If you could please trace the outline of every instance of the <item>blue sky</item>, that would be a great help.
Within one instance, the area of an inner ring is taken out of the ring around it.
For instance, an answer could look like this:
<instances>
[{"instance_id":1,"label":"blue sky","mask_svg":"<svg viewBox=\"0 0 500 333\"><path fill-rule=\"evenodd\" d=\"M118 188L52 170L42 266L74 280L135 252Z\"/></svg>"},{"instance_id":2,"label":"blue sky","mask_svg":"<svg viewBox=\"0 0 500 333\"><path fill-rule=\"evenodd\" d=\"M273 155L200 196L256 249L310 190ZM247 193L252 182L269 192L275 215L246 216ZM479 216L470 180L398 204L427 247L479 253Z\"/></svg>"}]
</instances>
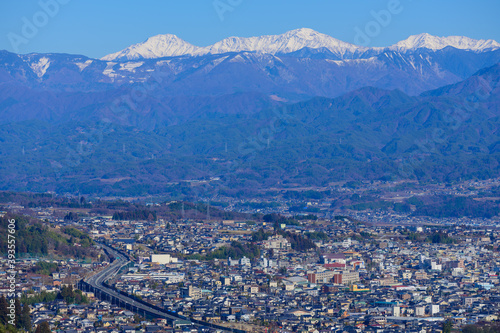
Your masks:
<instances>
[{"instance_id":1,"label":"blue sky","mask_svg":"<svg viewBox=\"0 0 500 333\"><path fill-rule=\"evenodd\" d=\"M158 34L171 33L195 45L205 46L230 36L253 36L267 34L279 34L296 28L307 27L351 43L356 43L357 30L366 31L367 27L376 29L364 44L371 46L388 46L413 34L426 32L437 36L462 35L478 39L494 39L500 42L500 0L324 0L175 0L21 0L2 0L0 4L0 49L21 53L40 52L53 52L83 54L92 57L101 57ZM373 14L397 8L391 16L378 23Z\"/></svg>"}]
</instances>

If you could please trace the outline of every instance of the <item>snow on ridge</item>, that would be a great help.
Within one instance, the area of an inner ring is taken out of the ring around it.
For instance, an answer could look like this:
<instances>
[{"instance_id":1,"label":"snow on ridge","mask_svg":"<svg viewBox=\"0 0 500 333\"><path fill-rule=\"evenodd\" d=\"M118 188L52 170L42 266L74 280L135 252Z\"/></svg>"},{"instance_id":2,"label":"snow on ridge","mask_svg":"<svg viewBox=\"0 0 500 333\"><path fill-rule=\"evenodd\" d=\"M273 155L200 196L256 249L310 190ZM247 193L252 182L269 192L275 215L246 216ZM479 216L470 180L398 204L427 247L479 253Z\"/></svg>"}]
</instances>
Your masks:
<instances>
[{"instance_id":1,"label":"snow on ridge","mask_svg":"<svg viewBox=\"0 0 500 333\"><path fill-rule=\"evenodd\" d=\"M120 64L120 70L125 70L131 72L135 72L135 69L143 65L145 63L143 62L128 62Z\"/></svg>"},{"instance_id":2,"label":"snow on ridge","mask_svg":"<svg viewBox=\"0 0 500 333\"><path fill-rule=\"evenodd\" d=\"M424 33L425 34L413 35L408 38L393 45L389 49L397 51L402 51L415 50L421 48L425 48L433 50L439 50L449 46L460 49L479 52L484 50L500 48L500 44L492 39L484 40L477 40L466 37L460 36L439 37Z\"/></svg>"},{"instance_id":3,"label":"snow on ridge","mask_svg":"<svg viewBox=\"0 0 500 333\"><path fill-rule=\"evenodd\" d=\"M75 65L78 66L78 67L80 71L81 72L93 62L93 60L90 60L90 59L84 62L85 63L80 62L76 62Z\"/></svg>"},{"instance_id":4,"label":"snow on ridge","mask_svg":"<svg viewBox=\"0 0 500 333\"><path fill-rule=\"evenodd\" d=\"M147 59L187 55L194 56L208 54L219 54L231 52L250 52L265 53L274 55L280 53L284 54L294 52L307 47L313 49L325 48L336 55L341 59L348 59L369 50L379 52L387 49L402 52L413 51L420 48L425 48L433 50L438 50L450 46L460 49L478 52L500 48L500 44L493 40L476 40L461 36L437 37L426 33L418 35L414 35L387 48L379 47L364 47L344 42L325 34L320 33L308 28L303 28L289 31L280 35L267 35L255 37L229 37L206 47L199 47L191 44L174 35L169 34L150 37L144 42L133 45L121 51L105 56L101 60L111 61Z\"/></svg>"},{"instance_id":5,"label":"snow on ridge","mask_svg":"<svg viewBox=\"0 0 500 333\"><path fill-rule=\"evenodd\" d=\"M112 78L116 77L116 72L115 74L113 67L118 63L114 62L108 62L106 63L106 67L103 71L103 75L105 75L111 78Z\"/></svg>"},{"instance_id":6,"label":"snow on ridge","mask_svg":"<svg viewBox=\"0 0 500 333\"><path fill-rule=\"evenodd\" d=\"M45 75L45 74L47 70L50 65L50 61L49 58L45 57L41 57L37 62L30 63L30 66L36 75L40 78Z\"/></svg>"},{"instance_id":7,"label":"snow on ridge","mask_svg":"<svg viewBox=\"0 0 500 333\"><path fill-rule=\"evenodd\" d=\"M240 37L230 37L207 47L208 52L214 54L232 52L252 51L272 54L283 53L290 53L308 47L314 49L321 48L325 48L341 56L347 53L353 53L361 47L341 41L327 35L319 33L311 29L304 28L290 31L280 35L269 35L257 37L250 37L246 38Z\"/></svg>"},{"instance_id":8,"label":"snow on ridge","mask_svg":"<svg viewBox=\"0 0 500 333\"><path fill-rule=\"evenodd\" d=\"M141 43L135 44L123 50L106 56L100 59L105 61L116 60L135 60L143 58L147 59L185 55L191 55L197 53L201 48L184 41L175 35L167 34L165 35L159 35L148 38L145 42Z\"/></svg>"},{"instance_id":9,"label":"snow on ridge","mask_svg":"<svg viewBox=\"0 0 500 333\"><path fill-rule=\"evenodd\" d=\"M174 35L159 35L148 38L145 42L141 43L135 44L121 51L106 56L100 59L105 61L118 60L128 60L149 59L174 56L189 55L194 56L208 54L219 54L231 52L255 52L271 54L295 52L306 47L315 49L320 48L325 48L341 57L352 54L360 49L364 50L368 48L358 46L344 42L327 35L319 33L311 29L303 28L290 31L280 35L270 35L254 37L232 37L226 38L212 45L205 47L201 47L195 46L181 39Z\"/></svg>"}]
</instances>

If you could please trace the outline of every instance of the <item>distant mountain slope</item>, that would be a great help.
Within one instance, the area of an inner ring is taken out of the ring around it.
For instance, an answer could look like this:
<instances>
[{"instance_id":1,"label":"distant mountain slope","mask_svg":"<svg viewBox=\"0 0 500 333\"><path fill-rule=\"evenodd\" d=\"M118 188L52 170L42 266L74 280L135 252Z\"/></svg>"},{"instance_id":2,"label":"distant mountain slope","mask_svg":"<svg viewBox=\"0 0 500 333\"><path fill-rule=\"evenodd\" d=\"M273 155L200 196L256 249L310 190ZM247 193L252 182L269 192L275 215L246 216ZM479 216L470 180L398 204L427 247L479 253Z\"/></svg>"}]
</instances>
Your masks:
<instances>
[{"instance_id":1,"label":"distant mountain slope","mask_svg":"<svg viewBox=\"0 0 500 333\"><path fill-rule=\"evenodd\" d=\"M2 177L1 189L93 193L112 195L143 195L149 193L185 194L198 196L211 193L198 190L203 187L220 189L216 193L237 196L276 186L324 185L336 180L369 179L418 179L422 181L449 181L461 178L484 178L500 176L499 96L498 91L499 64L479 71L464 81L416 96L409 96L401 91L366 87L333 99L320 97L286 106L285 110L262 107L260 112L229 112L230 108L215 110L207 103L206 108L177 123L164 123L154 109L144 114L137 113L134 126L128 123L99 124L99 117L83 117L75 121L28 120L12 122L0 127L0 173ZM486 83L491 87L478 93ZM242 107L250 101L242 101ZM213 101L218 106L222 101Z\"/></svg>"},{"instance_id":2,"label":"distant mountain slope","mask_svg":"<svg viewBox=\"0 0 500 333\"><path fill-rule=\"evenodd\" d=\"M425 181L498 176L500 147L498 128L500 103L498 90L500 49L496 41L473 40L465 37L436 37L425 34L413 36L388 48L365 48L346 43L308 29L298 29L282 35L227 39L206 48L194 46L172 35L156 37L103 60L68 54L35 54L19 55L0 50L0 189L134 195L150 193L201 194L197 189L219 187L222 192L236 196L267 187L322 184L341 179L419 179Z\"/></svg>"},{"instance_id":3,"label":"distant mountain slope","mask_svg":"<svg viewBox=\"0 0 500 333\"><path fill-rule=\"evenodd\" d=\"M499 79L500 81L500 62L490 67L482 69L477 72L466 80L453 85L448 85L435 90L424 93L421 96L460 96L467 95L474 96L473 102L479 100L483 102L496 101L496 96L498 96L500 92Z\"/></svg>"},{"instance_id":4,"label":"distant mountain slope","mask_svg":"<svg viewBox=\"0 0 500 333\"><path fill-rule=\"evenodd\" d=\"M63 54L42 54L18 55L0 51L0 123L34 119L56 122L70 119L77 120L110 118L111 107L121 100L134 98L135 110L130 110L121 122L133 126L138 126L137 119L147 114L151 115L148 121L158 124L177 124L197 116L209 115L215 112L230 113L256 113L272 105L302 101L318 96L332 98L363 87L370 86L388 90L397 89L412 95L461 81L483 68L500 62L500 50L476 53L449 47L438 51L420 49L412 53L401 53L389 50L365 59L332 60L338 58L328 50L304 49L285 55L258 54L245 52L193 57L177 57L116 63Z\"/></svg>"},{"instance_id":5,"label":"distant mountain slope","mask_svg":"<svg viewBox=\"0 0 500 333\"><path fill-rule=\"evenodd\" d=\"M300 95L302 100L315 96L336 97L346 92L370 85L385 89L399 89L409 94L416 94L465 79L480 69L500 61L500 44L492 40L475 40L465 37L436 37L426 34L416 35L387 48L369 48L356 46L308 29L298 29L279 35L244 38L232 37L205 48L196 47L172 35L162 35L151 37L144 43L135 45L114 56L107 56L100 60L78 55L56 54L39 54L17 55L0 50L0 83L23 85L39 89L92 92L99 90L108 90L124 85L142 84L156 75L163 79L162 85L167 86L169 95L186 94L183 89L190 89L190 95L215 94L230 94L236 92L250 92L271 93L296 98Z\"/></svg>"}]
</instances>

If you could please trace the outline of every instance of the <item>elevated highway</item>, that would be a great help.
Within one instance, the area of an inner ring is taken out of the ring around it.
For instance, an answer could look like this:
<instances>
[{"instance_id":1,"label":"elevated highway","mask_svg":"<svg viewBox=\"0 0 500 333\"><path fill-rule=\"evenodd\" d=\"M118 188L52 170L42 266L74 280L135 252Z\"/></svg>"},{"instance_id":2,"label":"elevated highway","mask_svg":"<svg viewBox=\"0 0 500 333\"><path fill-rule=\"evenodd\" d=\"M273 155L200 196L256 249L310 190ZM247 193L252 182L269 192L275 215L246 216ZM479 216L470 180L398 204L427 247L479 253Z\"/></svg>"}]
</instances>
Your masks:
<instances>
[{"instance_id":1,"label":"elevated highway","mask_svg":"<svg viewBox=\"0 0 500 333\"><path fill-rule=\"evenodd\" d=\"M128 255L104 244L99 244L108 254L113 260L107 267L93 275L82 280L78 284L78 289L89 292L93 292L96 298L106 301L133 312L146 318L164 318L171 324L177 322L181 322L185 325L191 325L195 326L201 331L238 332L246 332L241 330L233 329L207 322L191 319L173 312L148 303L113 287L105 282L117 275L122 268L131 263L130 259Z\"/></svg>"}]
</instances>

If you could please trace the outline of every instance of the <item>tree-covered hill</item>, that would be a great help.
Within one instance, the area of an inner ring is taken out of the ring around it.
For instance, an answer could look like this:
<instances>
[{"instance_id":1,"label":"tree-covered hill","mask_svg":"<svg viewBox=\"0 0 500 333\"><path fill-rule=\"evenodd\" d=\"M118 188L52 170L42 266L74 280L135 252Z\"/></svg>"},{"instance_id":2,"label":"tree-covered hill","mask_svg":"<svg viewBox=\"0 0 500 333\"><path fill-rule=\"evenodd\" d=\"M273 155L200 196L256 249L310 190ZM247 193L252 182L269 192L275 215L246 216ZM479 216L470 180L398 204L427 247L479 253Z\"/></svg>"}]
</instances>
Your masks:
<instances>
[{"instance_id":1,"label":"tree-covered hill","mask_svg":"<svg viewBox=\"0 0 500 333\"><path fill-rule=\"evenodd\" d=\"M88 235L72 227L65 227L61 229L53 229L34 219L25 216L13 215L8 214L0 218L0 232L4 235L8 235L8 228L9 220L15 220L16 229L14 234L15 238L16 251L16 255L21 256L46 256L63 257L80 259L93 258L97 257L97 252L93 247L93 242ZM7 253L7 237L0 238L0 252L4 254Z\"/></svg>"},{"instance_id":2,"label":"tree-covered hill","mask_svg":"<svg viewBox=\"0 0 500 333\"><path fill-rule=\"evenodd\" d=\"M412 179L422 182L449 182L461 179L486 179L500 176L500 136L498 130L500 115L499 64L477 73L465 81L417 96L409 96L398 90L386 90L370 87L360 89L334 99L318 98L277 109L270 108L251 113L212 113L210 117L195 115L184 122L159 124L152 129L91 121L67 122L55 125L40 121L11 122L0 127L0 158L1 189L127 196L138 196L164 194L197 199L225 195L236 197L254 196L270 187L321 186L336 181ZM148 113L144 118L156 116Z\"/></svg>"}]
</instances>

